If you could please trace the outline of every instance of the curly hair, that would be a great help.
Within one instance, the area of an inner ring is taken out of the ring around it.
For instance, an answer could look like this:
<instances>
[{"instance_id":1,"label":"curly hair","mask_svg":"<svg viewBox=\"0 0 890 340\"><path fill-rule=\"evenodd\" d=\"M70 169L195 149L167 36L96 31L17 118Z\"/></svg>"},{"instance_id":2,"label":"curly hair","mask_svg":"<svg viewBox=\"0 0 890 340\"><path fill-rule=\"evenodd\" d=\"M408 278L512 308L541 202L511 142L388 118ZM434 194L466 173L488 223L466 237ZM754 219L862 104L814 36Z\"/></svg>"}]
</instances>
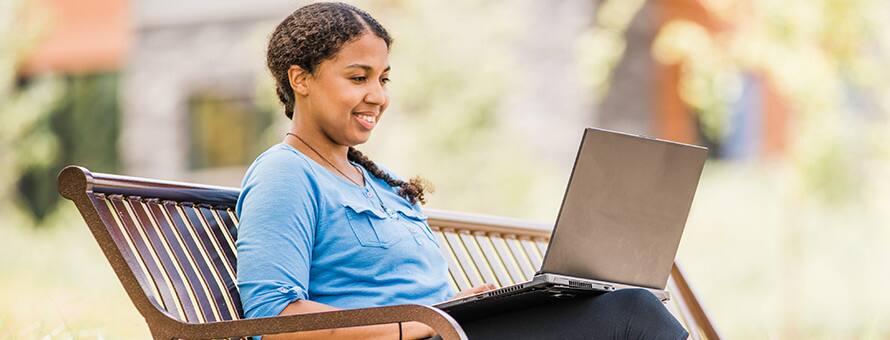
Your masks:
<instances>
[{"instance_id":1,"label":"curly hair","mask_svg":"<svg viewBox=\"0 0 890 340\"><path fill-rule=\"evenodd\" d=\"M323 61L333 58L344 45L359 38L366 33L371 33L385 41L387 48L391 46L392 40L385 28L368 13L351 5L340 3L321 2L303 6L295 11L278 25L270 37L267 53L267 66L276 82L276 93L284 108L284 113L289 119L293 119L294 109L296 99L288 77L288 69L295 64L312 75ZM381 179L391 186L399 188L399 194L407 199L412 204L425 203L424 193L428 190L429 185L422 178L416 177L406 182L395 178L379 168L376 164L354 147L349 147L347 155L348 159L359 164L369 171L372 175Z\"/></svg>"}]
</instances>

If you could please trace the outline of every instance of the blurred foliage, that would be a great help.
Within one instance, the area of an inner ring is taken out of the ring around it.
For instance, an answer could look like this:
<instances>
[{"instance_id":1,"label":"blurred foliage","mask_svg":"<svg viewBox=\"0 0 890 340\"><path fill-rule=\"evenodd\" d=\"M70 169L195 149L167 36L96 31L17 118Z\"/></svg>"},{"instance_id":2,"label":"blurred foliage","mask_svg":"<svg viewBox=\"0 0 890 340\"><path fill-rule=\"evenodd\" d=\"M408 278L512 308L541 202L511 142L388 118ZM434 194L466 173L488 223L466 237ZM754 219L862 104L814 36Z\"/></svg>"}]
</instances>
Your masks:
<instances>
[{"instance_id":1,"label":"blurred foliage","mask_svg":"<svg viewBox=\"0 0 890 340\"><path fill-rule=\"evenodd\" d=\"M682 20L671 21L661 29L652 49L659 62L681 66L680 96L699 116L705 135L719 141L735 129L732 108L742 99L743 89L751 78L780 97L779 107L790 119L785 130L787 146L779 158L760 158L758 164L723 165L726 180L713 188L699 187L715 200L698 200L700 223L691 215L688 235L698 239L698 247L686 248L688 262L701 265L690 272L709 278L700 284L728 333L743 337L824 338L888 337L887 321L890 316L884 309L890 298L883 288L890 283L890 272L886 268L888 232L886 208L890 195L887 173L890 169L890 95L890 25L885 16L890 7L885 1L865 0L769 1L701 0L709 17L697 22ZM696 233L693 227L700 224L725 232ZM824 280L838 280L843 288L825 290ZM742 260L708 254L734 254ZM735 195L716 194L718 187Z\"/></svg>"},{"instance_id":2,"label":"blurred foliage","mask_svg":"<svg viewBox=\"0 0 890 340\"><path fill-rule=\"evenodd\" d=\"M565 184L547 164L537 161L530 150L534 142L510 130L506 121L513 117L502 112L511 84L521 78L511 52L516 39L521 39L523 16L523 1L517 0L495 2L479 0L435 1L384 1L366 0L353 3L369 11L384 24L394 39L390 57L392 83L388 87L391 104L369 142L359 148L371 158L405 178L420 175L434 184L435 194L429 196L429 207L462 211L491 213L529 218L550 218L558 208L559 201L541 200L540 196L559 197ZM260 73L257 97L263 110L275 112L276 122L264 135L264 141L279 142L289 122L283 118L268 75ZM444 18L459 18L459 24Z\"/></svg>"},{"instance_id":3,"label":"blurred foliage","mask_svg":"<svg viewBox=\"0 0 890 340\"><path fill-rule=\"evenodd\" d=\"M56 177L61 168L69 164L84 164L95 170L112 172L118 169L117 145L119 109L117 100L118 78L116 73L68 75L64 77L18 73L17 68L27 53L39 40L42 30L48 26L48 16L37 4L13 0L4 3L0 17L0 110L0 206L11 207L15 205L36 225L53 210L61 199L56 188Z\"/></svg>"},{"instance_id":4,"label":"blurred foliage","mask_svg":"<svg viewBox=\"0 0 890 340\"><path fill-rule=\"evenodd\" d=\"M119 81L119 76L115 73L69 75L59 80L59 98L46 117L34 127L52 134L58 141L54 155L43 163L33 165L23 170L18 181L18 188L26 211L31 212L32 216L39 221L49 214L61 200L56 187L56 177L63 167L72 164L84 165L97 172L116 172L119 168L117 145L119 127L120 111L117 94Z\"/></svg>"},{"instance_id":5,"label":"blurred foliage","mask_svg":"<svg viewBox=\"0 0 890 340\"><path fill-rule=\"evenodd\" d=\"M24 3L20 0L7 0L0 3L0 215L8 213L15 198L14 191L15 183L26 169L43 166L51 162L57 151L57 141L44 122L59 92L58 83L51 77L35 77L26 81L18 77L16 70L29 49L33 47L45 22L45 17L39 16L40 12L36 10L29 12L28 21L23 14Z\"/></svg>"},{"instance_id":6,"label":"blurred foliage","mask_svg":"<svg viewBox=\"0 0 890 340\"><path fill-rule=\"evenodd\" d=\"M406 1L397 6L375 10L396 38L390 61L392 65L390 92L392 104L387 114L389 122L381 125L368 147L369 153L387 161L395 171L405 177L420 174L435 184L437 191L431 198L431 206L454 210L496 213L532 217L555 207L541 202L536 197L546 179L536 167L530 151L531 142L510 131L505 120L511 116L500 112L512 82L518 80L517 66L511 54L511 43L521 32L522 15L519 1L458 0L446 2L424 2ZM460 24L440 18L460 18Z\"/></svg>"},{"instance_id":7,"label":"blurred foliage","mask_svg":"<svg viewBox=\"0 0 890 340\"><path fill-rule=\"evenodd\" d=\"M583 71L585 84L593 89L599 100L603 98L608 91L611 80L612 72L624 53L627 44L625 35L634 17L647 2L644 0L602 0L598 5L594 24L583 34L578 38L577 47L580 66Z\"/></svg>"},{"instance_id":8,"label":"blurred foliage","mask_svg":"<svg viewBox=\"0 0 890 340\"><path fill-rule=\"evenodd\" d=\"M656 59L667 64L680 64L682 68L681 96L699 115L705 134L716 140L723 139L731 128L730 109L740 96L743 81L747 75L755 75L762 84L773 89L786 101L791 120L787 158L800 173L799 184L801 195L816 194L830 203L841 203L857 193L856 188L864 184L860 179L868 158L886 153L890 89L890 25L883 14L889 9L886 2L873 0L755 1L708 0L700 2L717 24L710 28L693 21L676 20L663 27L653 49Z\"/></svg>"}]
</instances>

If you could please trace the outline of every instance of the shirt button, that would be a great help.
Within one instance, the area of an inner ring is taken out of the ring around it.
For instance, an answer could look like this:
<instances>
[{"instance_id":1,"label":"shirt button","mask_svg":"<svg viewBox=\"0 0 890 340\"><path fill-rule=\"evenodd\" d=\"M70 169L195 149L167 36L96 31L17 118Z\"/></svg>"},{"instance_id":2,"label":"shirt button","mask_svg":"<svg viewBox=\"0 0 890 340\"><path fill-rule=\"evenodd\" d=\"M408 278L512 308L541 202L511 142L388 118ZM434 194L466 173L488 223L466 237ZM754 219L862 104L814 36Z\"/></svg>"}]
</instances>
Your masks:
<instances>
[{"instance_id":1,"label":"shirt button","mask_svg":"<svg viewBox=\"0 0 890 340\"><path fill-rule=\"evenodd\" d=\"M366 191L366 195L368 198L372 198L373 196L371 192L370 191Z\"/></svg>"},{"instance_id":2,"label":"shirt button","mask_svg":"<svg viewBox=\"0 0 890 340\"><path fill-rule=\"evenodd\" d=\"M288 293L289 291L289 289L282 287L278 288L278 290L280 293Z\"/></svg>"}]
</instances>

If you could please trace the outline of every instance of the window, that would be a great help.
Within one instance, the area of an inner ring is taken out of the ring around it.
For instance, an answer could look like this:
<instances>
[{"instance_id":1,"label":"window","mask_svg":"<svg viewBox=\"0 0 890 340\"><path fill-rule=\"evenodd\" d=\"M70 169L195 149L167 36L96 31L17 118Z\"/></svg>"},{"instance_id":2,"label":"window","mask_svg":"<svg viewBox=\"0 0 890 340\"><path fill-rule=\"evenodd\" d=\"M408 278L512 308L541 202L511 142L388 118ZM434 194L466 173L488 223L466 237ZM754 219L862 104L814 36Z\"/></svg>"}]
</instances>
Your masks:
<instances>
[{"instance_id":1,"label":"window","mask_svg":"<svg viewBox=\"0 0 890 340\"><path fill-rule=\"evenodd\" d=\"M197 92L189 101L189 114L190 148L189 159L191 169L201 169L244 166L250 164L261 151L268 146L263 141L263 134L272 122L271 113L260 110L251 96L233 96L213 91Z\"/></svg>"}]
</instances>

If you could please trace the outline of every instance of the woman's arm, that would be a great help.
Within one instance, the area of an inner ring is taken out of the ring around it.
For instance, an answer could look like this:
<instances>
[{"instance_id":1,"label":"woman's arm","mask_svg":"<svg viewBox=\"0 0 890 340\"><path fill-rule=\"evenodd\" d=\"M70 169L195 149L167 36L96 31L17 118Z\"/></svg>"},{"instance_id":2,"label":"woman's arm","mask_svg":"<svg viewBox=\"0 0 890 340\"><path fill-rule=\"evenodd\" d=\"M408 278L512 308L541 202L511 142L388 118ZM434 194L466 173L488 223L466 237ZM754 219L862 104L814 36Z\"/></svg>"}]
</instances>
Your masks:
<instances>
[{"instance_id":1,"label":"woman's arm","mask_svg":"<svg viewBox=\"0 0 890 340\"><path fill-rule=\"evenodd\" d=\"M391 340L399 339L399 324L383 324L378 325L354 327L281 334L265 335L263 339L286 340L311 339L368 339ZM289 304L279 315L303 314L336 310L340 309L328 305L308 300L298 300ZM405 322L401 324L402 330L402 339L424 339L435 335L433 329L419 322Z\"/></svg>"}]
</instances>

